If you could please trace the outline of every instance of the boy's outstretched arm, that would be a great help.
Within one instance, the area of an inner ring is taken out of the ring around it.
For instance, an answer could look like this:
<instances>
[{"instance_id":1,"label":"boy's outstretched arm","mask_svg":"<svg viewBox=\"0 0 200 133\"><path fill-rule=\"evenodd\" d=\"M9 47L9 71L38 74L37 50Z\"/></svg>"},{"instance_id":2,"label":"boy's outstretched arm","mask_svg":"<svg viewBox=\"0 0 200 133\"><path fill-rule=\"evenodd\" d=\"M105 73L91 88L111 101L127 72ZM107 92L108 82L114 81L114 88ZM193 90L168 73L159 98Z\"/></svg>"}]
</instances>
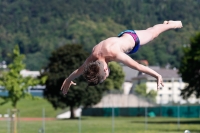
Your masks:
<instances>
[{"instance_id":1,"label":"boy's outstretched arm","mask_svg":"<svg viewBox=\"0 0 200 133\"><path fill-rule=\"evenodd\" d=\"M71 72L70 76L65 79L61 87L62 92L64 95L67 94L68 91L71 85L75 85L77 84L72 81L73 80L78 77L82 74L82 70L80 66L80 68L76 70L72 73Z\"/></svg>"},{"instance_id":2,"label":"boy's outstretched arm","mask_svg":"<svg viewBox=\"0 0 200 133\"><path fill-rule=\"evenodd\" d=\"M62 90L62 92L64 95L67 94L68 91L71 85L75 85L77 84L72 81L76 78L77 78L82 74L83 74L84 69L85 65L87 65L91 59L91 57L88 57L82 66L81 66L76 70L70 74L71 75L67 77L64 81L62 85L60 90Z\"/></svg>"},{"instance_id":3,"label":"boy's outstretched arm","mask_svg":"<svg viewBox=\"0 0 200 133\"><path fill-rule=\"evenodd\" d=\"M165 86L163 84L162 76L155 71L151 69L150 68L140 64L132 59L132 58L127 55L128 54L123 53L119 53L116 57L116 61L120 62L130 67L131 68L135 69L142 72L152 76L153 78L154 76L157 80L157 88L158 90L161 86Z\"/></svg>"}]
</instances>

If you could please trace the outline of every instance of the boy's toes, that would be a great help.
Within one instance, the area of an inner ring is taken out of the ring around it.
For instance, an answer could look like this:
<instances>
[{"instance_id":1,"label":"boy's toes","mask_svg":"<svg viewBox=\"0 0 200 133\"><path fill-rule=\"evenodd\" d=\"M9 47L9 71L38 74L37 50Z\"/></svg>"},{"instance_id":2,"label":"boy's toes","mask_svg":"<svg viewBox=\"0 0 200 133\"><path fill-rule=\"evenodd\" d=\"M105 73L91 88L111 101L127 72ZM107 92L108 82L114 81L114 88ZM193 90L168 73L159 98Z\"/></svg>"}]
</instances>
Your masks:
<instances>
[{"instance_id":1,"label":"boy's toes","mask_svg":"<svg viewBox=\"0 0 200 133\"><path fill-rule=\"evenodd\" d=\"M174 26L174 28L182 28L183 26L182 27L182 22L180 21L171 21L173 20L169 21L169 24L173 24Z\"/></svg>"},{"instance_id":2,"label":"boy's toes","mask_svg":"<svg viewBox=\"0 0 200 133\"><path fill-rule=\"evenodd\" d=\"M170 22L168 21L164 21L163 24L168 24Z\"/></svg>"}]
</instances>

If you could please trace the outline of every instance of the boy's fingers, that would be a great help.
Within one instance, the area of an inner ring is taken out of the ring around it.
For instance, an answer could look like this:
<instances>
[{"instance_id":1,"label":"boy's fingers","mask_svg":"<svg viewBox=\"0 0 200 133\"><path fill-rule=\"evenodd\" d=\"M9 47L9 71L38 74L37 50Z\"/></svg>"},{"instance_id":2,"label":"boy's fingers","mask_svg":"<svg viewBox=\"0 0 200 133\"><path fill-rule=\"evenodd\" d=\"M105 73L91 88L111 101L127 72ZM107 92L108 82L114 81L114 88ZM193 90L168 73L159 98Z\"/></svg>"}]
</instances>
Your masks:
<instances>
[{"instance_id":1,"label":"boy's fingers","mask_svg":"<svg viewBox=\"0 0 200 133\"><path fill-rule=\"evenodd\" d=\"M60 90L62 90L64 86L66 81L64 81L62 85Z\"/></svg>"},{"instance_id":2,"label":"boy's fingers","mask_svg":"<svg viewBox=\"0 0 200 133\"><path fill-rule=\"evenodd\" d=\"M67 93L66 89L64 89L63 94L64 95L68 94Z\"/></svg>"},{"instance_id":3,"label":"boy's fingers","mask_svg":"<svg viewBox=\"0 0 200 133\"><path fill-rule=\"evenodd\" d=\"M61 89L62 91L63 86L62 84L60 91Z\"/></svg>"},{"instance_id":4,"label":"boy's fingers","mask_svg":"<svg viewBox=\"0 0 200 133\"><path fill-rule=\"evenodd\" d=\"M77 84L71 81L71 84L67 85L65 84L66 82L66 80L65 80L62 85L61 89L59 90L62 90L63 95L66 95L68 90L71 85L75 85Z\"/></svg>"},{"instance_id":5,"label":"boy's fingers","mask_svg":"<svg viewBox=\"0 0 200 133\"><path fill-rule=\"evenodd\" d=\"M160 86L158 84L157 90L161 89L160 88Z\"/></svg>"},{"instance_id":6,"label":"boy's fingers","mask_svg":"<svg viewBox=\"0 0 200 133\"><path fill-rule=\"evenodd\" d=\"M64 86L63 84L62 87L61 86L60 90L63 90Z\"/></svg>"},{"instance_id":7,"label":"boy's fingers","mask_svg":"<svg viewBox=\"0 0 200 133\"><path fill-rule=\"evenodd\" d=\"M161 85L164 87L163 81L162 83L161 81Z\"/></svg>"},{"instance_id":8,"label":"boy's fingers","mask_svg":"<svg viewBox=\"0 0 200 133\"><path fill-rule=\"evenodd\" d=\"M60 90L63 90L63 84L61 88Z\"/></svg>"},{"instance_id":9,"label":"boy's fingers","mask_svg":"<svg viewBox=\"0 0 200 133\"><path fill-rule=\"evenodd\" d=\"M76 85L76 83L72 82L73 85Z\"/></svg>"}]
</instances>

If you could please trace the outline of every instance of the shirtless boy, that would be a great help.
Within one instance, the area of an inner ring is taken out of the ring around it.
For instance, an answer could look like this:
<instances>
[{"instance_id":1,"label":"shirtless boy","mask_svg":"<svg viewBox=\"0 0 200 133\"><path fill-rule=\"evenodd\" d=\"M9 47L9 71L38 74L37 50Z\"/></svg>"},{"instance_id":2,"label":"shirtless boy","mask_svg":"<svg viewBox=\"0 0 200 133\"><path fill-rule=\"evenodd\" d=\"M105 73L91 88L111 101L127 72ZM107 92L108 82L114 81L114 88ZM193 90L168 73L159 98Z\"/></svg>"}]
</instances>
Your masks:
<instances>
[{"instance_id":1,"label":"shirtless boy","mask_svg":"<svg viewBox=\"0 0 200 133\"><path fill-rule=\"evenodd\" d=\"M111 37L106 39L95 45L90 56L85 61L82 66L81 66L65 79L61 88L63 94L67 94L67 92L69 89L71 85L75 85L77 84L72 81L76 78L83 74L89 85L96 85L102 82L109 76L109 72L108 63L111 61L121 62L122 63L133 69L135 69L141 72L148 74L157 79L157 86L158 90L161 86L165 86L163 84L162 76L153 70L148 67L144 66L140 64L135 61L130 57L127 55L134 53L138 50L140 45L144 45L151 41L163 32L171 29L182 28L182 22L180 21L173 21L169 20L171 21L166 21L165 20L163 24L158 24L145 30L127 30L122 32L117 36L119 37Z\"/></svg>"}]
</instances>

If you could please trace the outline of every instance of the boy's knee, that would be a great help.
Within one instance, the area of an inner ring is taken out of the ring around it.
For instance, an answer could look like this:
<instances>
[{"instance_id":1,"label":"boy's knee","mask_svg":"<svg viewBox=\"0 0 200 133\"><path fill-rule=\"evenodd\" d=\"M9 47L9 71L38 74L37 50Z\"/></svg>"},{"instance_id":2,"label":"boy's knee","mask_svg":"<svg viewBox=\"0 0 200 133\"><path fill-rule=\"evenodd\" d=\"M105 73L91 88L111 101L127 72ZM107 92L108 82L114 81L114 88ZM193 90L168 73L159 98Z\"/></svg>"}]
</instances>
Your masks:
<instances>
[{"instance_id":1,"label":"boy's knee","mask_svg":"<svg viewBox=\"0 0 200 133\"><path fill-rule=\"evenodd\" d=\"M152 31L151 33L152 37L151 40L152 40L158 37L159 35L160 34L155 31Z\"/></svg>"},{"instance_id":2,"label":"boy's knee","mask_svg":"<svg viewBox=\"0 0 200 133\"><path fill-rule=\"evenodd\" d=\"M157 37L158 35L158 34L154 28L152 27L151 27L147 29L149 32L151 36L151 40L150 38L151 41Z\"/></svg>"},{"instance_id":3,"label":"boy's knee","mask_svg":"<svg viewBox=\"0 0 200 133\"><path fill-rule=\"evenodd\" d=\"M155 37L156 39L157 35L154 33L156 32L150 31L151 35L150 33L151 37L150 35L150 41L154 40Z\"/></svg>"}]
</instances>

